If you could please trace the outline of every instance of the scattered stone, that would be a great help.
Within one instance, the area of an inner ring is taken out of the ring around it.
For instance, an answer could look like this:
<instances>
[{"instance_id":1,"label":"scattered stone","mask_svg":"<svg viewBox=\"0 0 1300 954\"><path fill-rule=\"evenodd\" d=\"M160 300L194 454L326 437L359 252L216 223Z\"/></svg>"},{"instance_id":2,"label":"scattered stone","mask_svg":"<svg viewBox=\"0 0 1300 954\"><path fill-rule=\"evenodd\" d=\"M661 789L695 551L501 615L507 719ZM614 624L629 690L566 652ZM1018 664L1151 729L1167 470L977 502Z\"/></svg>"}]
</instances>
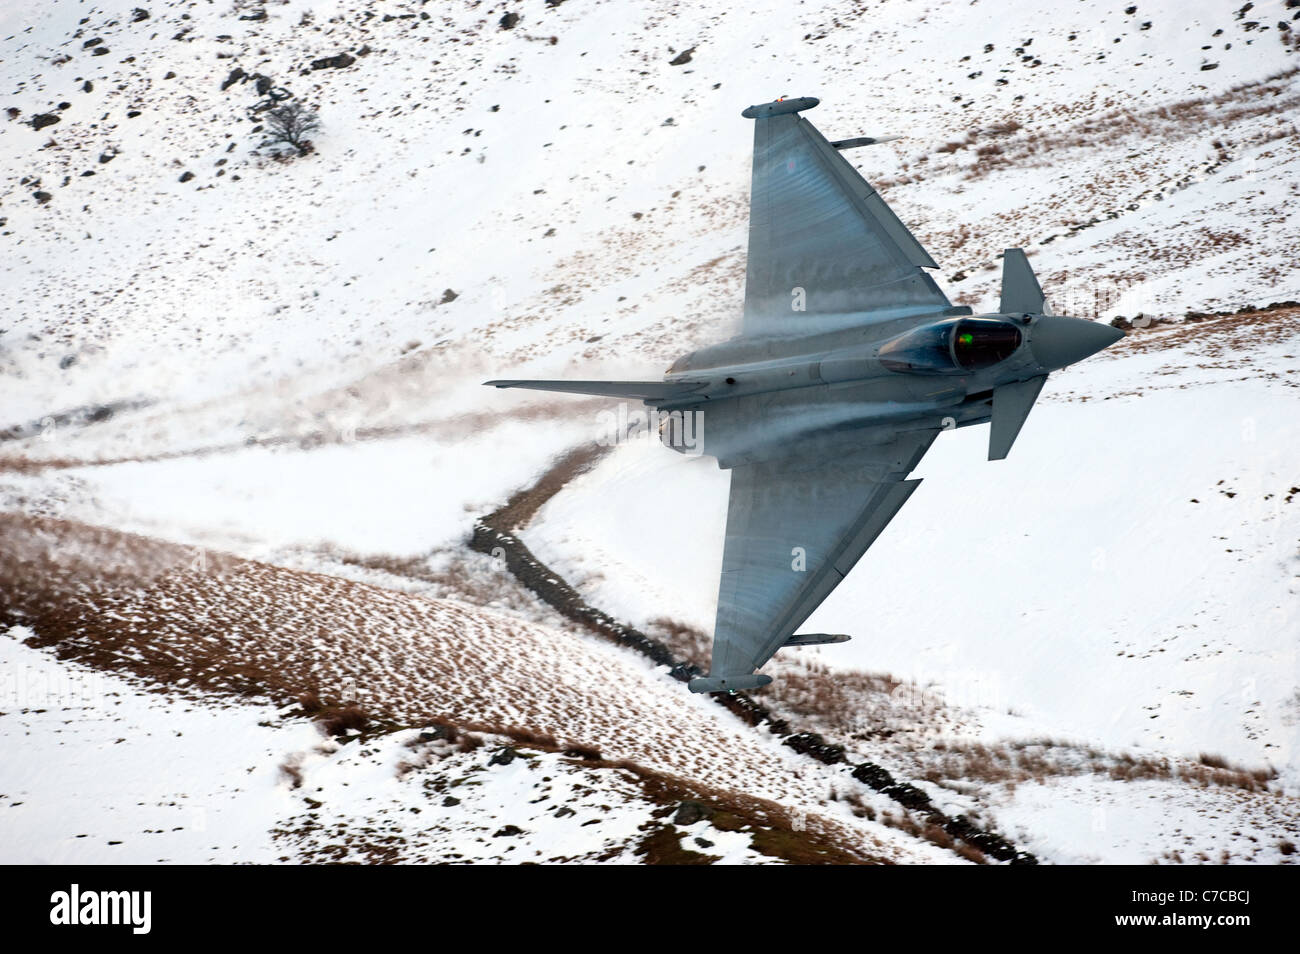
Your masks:
<instances>
[{"instance_id":1,"label":"scattered stone","mask_svg":"<svg viewBox=\"0 0 1300 954\"><path fill-rule=\"evenodd\" d=\"M1200 68L1201 71L1207 71L1217 69L1219 65L1216 61L1215 63L1206 63L1201 65Z\"/></svg>"},{"instance_id":2,"label":"scattered stone","mask_svg":"<svg viewBox=\"0 0 1300 954\"><path fill-rule=\"evenodd\" d=\"M223 92L236 83L245 80L248 74L241 67L236 67L229 73L227 77L222 83L220 88Z\"/></svg>"},{"instance_id":3,"label":"scattered stone","mask_svg":"<svg viewBox=\"0 0 1300 954\"><path fill-rule=\"evenodd\" d=\"M447 288L444 292L440 301L441 304L450 303L460 296L453 289Z\"/></svg>"},{"instance_id":4,"label":"scattered stone","mask_svg":"<svg viewBox=\"0 0 1300 954\"><path fill-rule=\"evenodd\" d=\"M98 161L102 164L105 164L113 160L117 154L116 152L106 152L100 154Z\"/></svg>"},{"instance_id":5,"label":"scattered stone","mask_svg":"<svg viewBox=\"0 0 1300 954\"><path fill-rule=\"evenodd\" d=\"M35 130L39 130L48 126L58 123L62 120L58 115L51 113L35 114L29 122Z\"/></svg>"},{"instance_id":6,"label":"scattered stone","mask_svg":"<svg viewBox=\"0 0 1300 954\"><path fill-rule=\"evenodd\" d=\"M447 795L442 802L443 807L453 807L460 804L460 800L453 796Z\"/></svg>"},{"instance_id":7,"label":"scattered stone","mask_svg":"<svg viewBox=\"0 0 1300 954\"><path fill-rule=\"evenodd\" d=\"M38 204L44 205L49 202L53 197L50 193L43 191L37 191L32 194Z\"/></svg>"},{"instance_id":8,"label":"scattered stone","mask_svg":"<svg viewBox=\"0 0 1300 954\"><path fill-rule=\"evenodd\" d=\"M518 755L517 751L511 746L505 746L493 755L489 761L488 765L508 765L512 763Z\"/></svg>"},{"instance_id":9,"label":"scattered stone","mask_svg":"<svg viewBox=\"0 0 1300 954\"><path fill-rule=\"evenodd\" d=\"M179 180L181 183L185 183L195 178L195 174L191 171L186 170L180 177Z\"/></svg>"},{"instance_id":10,"label":"scattered stone","mask_svg":"<svg viewBox=\"0 0 1300 954\"><path fill-rule=\"evenodd\" d=\"M93 83L89 80L85 80L82 86L82 92L89 93L93 91Z\"/></svg>"},{"instance_id":11,"label":"scattered stone","mask_svg":"<svg viewBox=\"0 0 1300 954\"><path fill-rule=\"evenodd\" d=\"M65 101L59 103L57 107L61 112L70 108L72 104L69 102Z\"/></svg>"},{"instance_id":12,"label":"scattered stone","mask_svg":"<svg viewBox=\"0 0 1300 954\"><path fill-rule=\"evenodd\" d=\"M76 363L77 358L75 354L69 354L61 358L59 364L60 369L67 369Z\"/></svg>"},{"instance_id":13,"label":"scattered stone","mask_svg":"<svg viewBox=\"0 0 1300 954\"><path fill-rule=\"evenodd\" d=\"M685 800L679 806L673 818L673 824L684 827L689 826L713 816L714 810L709 806L697 801Z\"/></svg>"},{"instance_id":14,"label":"scattered stone","mask_svg":"<svg viewBox=\"0 0 1300 954\"><path fill-rule=\"evenodd\" d=\"M325 57L312 61L311 66L311 70L319 70L329 68L345 68L351 65L356 61L354 57L345 52L329 57Z\"/></svg>"},{"instance_id":15,"label":"scattered stone","mask_svg":"<svg viewBox=\"0 0 1300 954\"><path fill-rule=\"evenodd\" d=\"M267 20L268 17L267 12L264 8L259 8L250 13L240 16L240 20L246 21L259 22Z\"/></svg>"},{"instance_id":16,"label":"scattered stone","mask_svg":"<svg viewBox=\"0 0 1300 954\"><path fill-rule=\"evenodd\" d=\"M136 118L141 115L141 110L130 110L126 114L127 118Z\"/></svg>"},{"instance_id":17,"label":"scattered stone","mask_svg":"<svg viewBox=\"0 0 1300 954\"><path fill-rule=\"evenodd\" d=\"M669 66L677 66L684 65L691 62L696 47L691 47L681 52L669 62Z\"/></svg>"},{"instance_id":18,"label":"scattered stone","mask_svg":"<svg viewBox=\"0 0 1300 954\"><path fill-rule=\"evenodd\" d=\"M519 14L514 12L507 12L499 19L499 29L506 30L513 29L519 23L521 18Z\"/></svg>"},{"instance_id":19,"label":"scattered stone","mask_svg":"<svg viewBox=\"0 0 1300 954\"><path fill-rule=\"evenodd\" d=\"M93 56L100 56L108 54L110 52L108 48L103 46L99 46L91 52Z\"/></svg>"},{"instance_id":20,"label":"scattered stone","mask_svg":"<svg viewBox=\"0 0 1300 954\"><path fill-rule=\"evenodd\" d=\"M493 837L513 837L525 834L522 829L514 825L506 825L494 833Z\"/></svg>"},{"instance_id":21,"label":"scattered stone","mask_svg":"<svg viewBox=\"0 0 1300 954\"><path fill-rule=\"evenodd\" d=\"M147 9L138 7L133 9L132 18L132 22L138 23L150 18L151 14Z\"/></svg>"},{"instance_id":22,"label":"scattered stone","mask_svg":"<svg viewBox=\"0 0 1300 954\"><path fill-rule=\"evenodd\" d=\"M173 71L168 71L163 78L165 80L169 80L175 78L177 74Z\"/></svg>"},{"instance_id":23,"label":"scattered stone","mask_svg":"<svg viewBox=\"0 0 1300 954\"><path fill-rule=\"evenodd\" d=\"M101 37L96 37L83 42L83 49L90 49L102 45L103 41Z\"/></svg>"}]
</instances>

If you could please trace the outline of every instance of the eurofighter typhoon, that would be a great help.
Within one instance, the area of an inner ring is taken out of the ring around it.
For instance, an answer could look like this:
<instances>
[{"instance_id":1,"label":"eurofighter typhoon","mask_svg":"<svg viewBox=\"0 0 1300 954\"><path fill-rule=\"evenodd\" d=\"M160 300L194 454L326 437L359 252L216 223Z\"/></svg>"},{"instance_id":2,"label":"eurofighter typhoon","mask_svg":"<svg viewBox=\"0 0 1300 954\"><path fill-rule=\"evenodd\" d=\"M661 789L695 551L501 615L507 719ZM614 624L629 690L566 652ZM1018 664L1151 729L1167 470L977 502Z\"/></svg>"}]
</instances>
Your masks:
<instances>
[{"instance_id":1,"label":"eurofighter typhoon","mask_svg":"<svg viewBox=\"0 0 1300 954\"><path fill-rule=\"evenodd\" d=\"M659 411L660 437L669 446L683 452L685 415L703 414L702 451L732 473L710 674L688 683L694 692L734 691L767 685L772 677L757 672L780 648L845 641L844 636L795 632L844 578L921 482L907 478L942 430L989 422L988 459L1005 459L1050 372L1087 358L1123 337L1119 330L1089 320L1045 314L1043 291L1021 249L1004 251L999 312L975 316L969 307L952 305L927 272L938 265L841 152L882 140L866 137L829 142L801 113L819 104L810 96L751 106L741 114L755 123L743 326L736 338L681 356L658 382L495 380L486 384L641 400Z\"/></svg>"}]
</instances>

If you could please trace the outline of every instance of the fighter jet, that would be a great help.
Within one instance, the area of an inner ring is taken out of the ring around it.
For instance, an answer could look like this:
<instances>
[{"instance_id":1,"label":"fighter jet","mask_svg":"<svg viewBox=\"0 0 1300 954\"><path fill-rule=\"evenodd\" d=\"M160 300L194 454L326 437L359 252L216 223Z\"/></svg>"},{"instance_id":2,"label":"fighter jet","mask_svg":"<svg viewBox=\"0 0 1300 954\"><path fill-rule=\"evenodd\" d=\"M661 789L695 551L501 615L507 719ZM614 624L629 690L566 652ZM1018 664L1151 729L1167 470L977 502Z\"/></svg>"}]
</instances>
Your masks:
<instances>
[{"instance_id":1,"label":"fighter jet","mask_svg":"<svg viewBox=\"0 0 1300 954\"><path fill-rule=\"evenodd\" d=\"M975 315L967 306L953 306L926 270L938 265L841 152L882 140L870 136L830 142L802 115L820 101L807 96L748 107L741 115L755 122L744 315L738 336L677 358L660 381L494 380L486 384L639 400L654 410L663 443L682 452L690 425L701 421L702 450L732 474L710 673L689 681L693 692L735 691L767 685L772 677L756 672L781 648L844 641L848 636L795 633L853 567L921 483L908 477L941 431L989 422L988 460L1006 458L1050 372L1087 358L1123 336L1105 323L1047 314L1042 291L1022 249L1004 251L999 312Z\"/></svg>"}]
</instances>

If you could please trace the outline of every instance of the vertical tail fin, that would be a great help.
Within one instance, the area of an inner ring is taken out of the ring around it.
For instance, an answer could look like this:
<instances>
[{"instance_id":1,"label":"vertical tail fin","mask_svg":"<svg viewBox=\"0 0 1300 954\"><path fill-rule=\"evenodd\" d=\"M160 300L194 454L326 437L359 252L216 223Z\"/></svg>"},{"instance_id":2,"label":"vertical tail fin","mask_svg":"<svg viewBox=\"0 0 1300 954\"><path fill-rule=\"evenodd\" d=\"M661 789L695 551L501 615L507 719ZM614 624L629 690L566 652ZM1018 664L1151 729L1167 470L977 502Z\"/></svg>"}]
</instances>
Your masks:
<instances>
[{"instance_id":1,"label":"vertical tail fin","mask_svg":"<svg viewBox=\"0 0 1300 954\"><path fill-rule=\"evenodd\" d=\"M1044 307L1044 297L1040 286L1023 250L1018 248L1006 249L1003 254L1004 261L1002 279L1000 313L1018 313L1042 314Z\"/></svg>"}]
</instances>

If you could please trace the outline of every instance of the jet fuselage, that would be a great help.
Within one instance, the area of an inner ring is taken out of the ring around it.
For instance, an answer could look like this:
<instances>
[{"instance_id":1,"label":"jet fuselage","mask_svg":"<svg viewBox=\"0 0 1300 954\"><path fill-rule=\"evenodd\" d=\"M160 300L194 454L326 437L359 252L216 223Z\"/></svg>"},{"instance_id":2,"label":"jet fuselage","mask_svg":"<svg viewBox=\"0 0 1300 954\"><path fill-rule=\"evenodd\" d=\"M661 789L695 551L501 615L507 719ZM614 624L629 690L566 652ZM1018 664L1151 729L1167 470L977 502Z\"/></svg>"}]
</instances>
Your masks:
<instances>
[{"instance_id":1,"label":"jet fuselage","mask_svg":"<svg viewBox=\"0 0 1300 954\"><path fill-rule=\"evenodd\" d=\"M888 422L908 422L947 429L985 422L991 419L993 390L1000 386L1040 376L1092 355L1122 336L1115 328L1084 319L1030 314L971 314L968 308L951 308L916 326L913 319L895 333L891 322L799 339L736 338L683 356L670 368L665 380L691 387L691 393L660 410L689 410L704 415L704 453L719 457L723 467L740 460L762 459L765 448L775 451L827 433ZM743 432L750 416L766 439L745 441L743 457L728 435ZM671 428L661 429L665 445L684 451ZM822 389L817 402L808 401L808 388ZM707 427L711 418L726 427Z\"/></svg>"}]
</instances>

